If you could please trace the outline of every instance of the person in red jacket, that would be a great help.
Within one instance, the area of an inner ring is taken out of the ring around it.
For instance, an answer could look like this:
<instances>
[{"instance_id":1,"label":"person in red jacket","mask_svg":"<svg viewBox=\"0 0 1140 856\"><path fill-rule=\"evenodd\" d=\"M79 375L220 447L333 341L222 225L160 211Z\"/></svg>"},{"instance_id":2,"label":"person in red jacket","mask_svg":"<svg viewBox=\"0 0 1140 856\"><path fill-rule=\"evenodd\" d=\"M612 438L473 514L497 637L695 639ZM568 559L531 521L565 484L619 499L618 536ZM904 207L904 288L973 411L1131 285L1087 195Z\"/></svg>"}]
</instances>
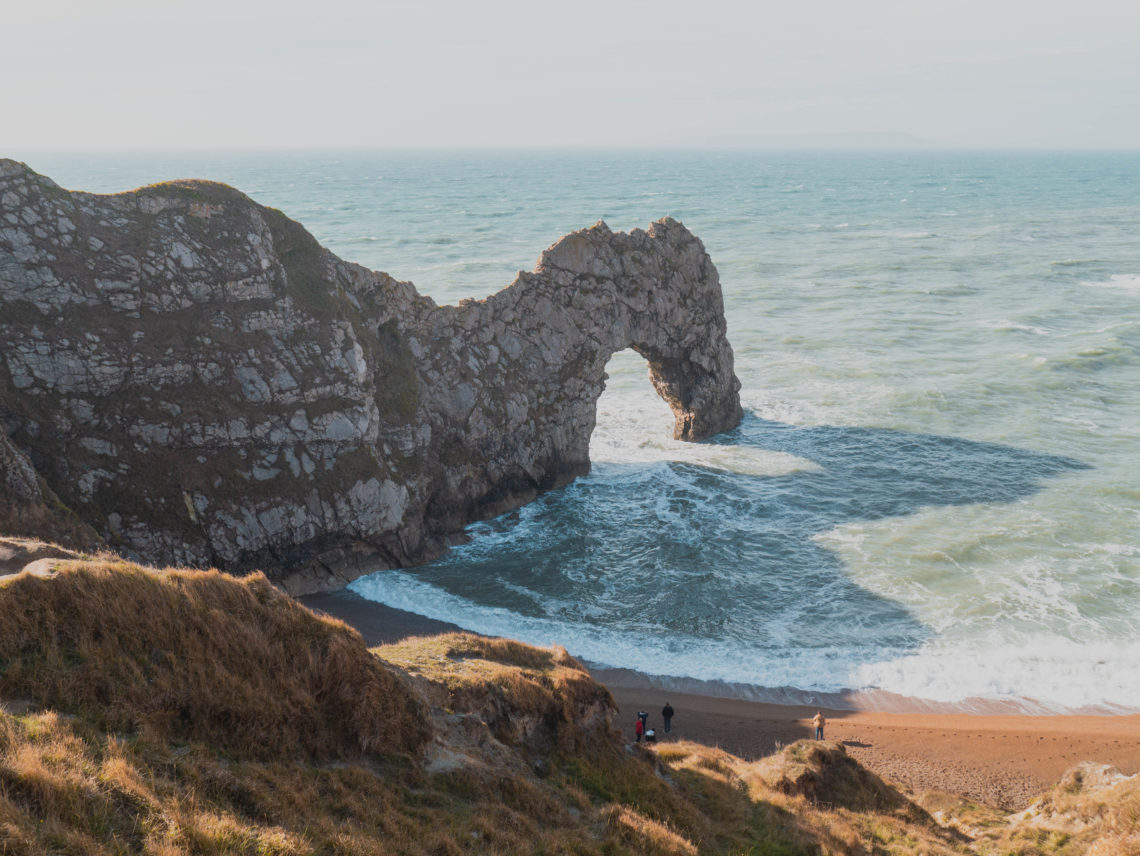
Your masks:
<instances>
[{"instance_id":1,"label":"person in red jacket","mask_svg":"<svg viewBox=\"0 0 1140 856\"><path fill-rule=\"evenodd\" d=\"M638 717L635 724L635 730L636 742L641 742L644 731L644 722L641 717Z\"/></svg>"}]
</instances>

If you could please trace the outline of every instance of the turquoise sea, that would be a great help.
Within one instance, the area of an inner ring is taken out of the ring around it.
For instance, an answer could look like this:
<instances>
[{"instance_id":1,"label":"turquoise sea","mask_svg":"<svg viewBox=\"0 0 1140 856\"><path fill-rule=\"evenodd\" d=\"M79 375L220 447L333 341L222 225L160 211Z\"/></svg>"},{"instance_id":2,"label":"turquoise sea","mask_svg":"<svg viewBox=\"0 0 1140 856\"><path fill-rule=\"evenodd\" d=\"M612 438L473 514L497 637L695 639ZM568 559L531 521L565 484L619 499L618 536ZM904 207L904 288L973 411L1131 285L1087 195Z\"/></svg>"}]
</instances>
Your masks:
<instances>
[{"instance_id":1,"label":"turquoise sea","mask_svg":"<svg viewBox=\"0 0 1140 856\"><path fill-rule=\"evenodd\" d=\"M722 682L726 691L763 695L761 688L794 688L808 695L872 688L933 701L1003 700L1034 710L1140 709L1140 153L859 152L39 153L13 153L66 187L103 192L182 176L222 180L299 220L337 255L413 282L441 303L485 295L505 286L560 235L602 219L622 231L670 214L700 236L720 271L746 415L740 429L696 446L671 441L671 415L649 386L643 359L629 352L614 356L592 446L593 473L512 514L470 527L471 541L429 566L363 577L352 588L366 597L480 631L564 646L589 662L683 679Z\"/></svg>"}]
</instances>

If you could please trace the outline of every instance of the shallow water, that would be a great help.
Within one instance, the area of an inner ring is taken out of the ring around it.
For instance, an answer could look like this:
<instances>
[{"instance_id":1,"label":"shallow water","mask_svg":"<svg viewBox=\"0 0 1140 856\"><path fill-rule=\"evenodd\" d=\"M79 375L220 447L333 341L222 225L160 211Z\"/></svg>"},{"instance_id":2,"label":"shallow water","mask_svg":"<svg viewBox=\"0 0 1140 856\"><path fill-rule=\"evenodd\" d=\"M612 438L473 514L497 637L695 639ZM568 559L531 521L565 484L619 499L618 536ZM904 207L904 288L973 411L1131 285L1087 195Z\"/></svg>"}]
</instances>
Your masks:
<instances>
[{"instance_id":1,"label":"shallow water","mask_svg":"<svg viewBox=\"0 0 1140 856\"><path fill-rule=\"evenodd\" d=\"M1137 154L947 153L485 153L68 155L44 153L23 158L67 187L109 192L167 178L197 176L225 181L299 220L338 255L409 280L442 303L499 290L561 234L602 219L625 230L669 214L701 236L720 272L747 418L738 430L698 445L673 442L670 413L648 385L644 360L629 352L614 356L592 446L593 473L510 515L471 527L472 541L429 566L362 578L352 588L368 597L481 631L565 646L590 661L665 675L824 692L868 688L941 701L1031 699L1055 711L1093 705L1140 708L1140 165Z\"/></svg>"}]
</instances>

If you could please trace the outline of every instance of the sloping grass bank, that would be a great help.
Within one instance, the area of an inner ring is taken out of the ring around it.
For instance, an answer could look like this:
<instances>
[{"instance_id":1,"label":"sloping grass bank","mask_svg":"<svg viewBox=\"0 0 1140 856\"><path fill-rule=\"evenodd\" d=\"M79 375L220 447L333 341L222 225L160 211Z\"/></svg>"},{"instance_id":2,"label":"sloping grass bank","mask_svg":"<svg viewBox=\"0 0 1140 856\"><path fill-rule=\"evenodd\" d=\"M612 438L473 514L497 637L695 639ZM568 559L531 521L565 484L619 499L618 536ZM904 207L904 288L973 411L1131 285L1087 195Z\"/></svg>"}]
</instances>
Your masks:
<instances>
[{"instance_id":1,"label":"sloping grass bank","mask_svg":"<svg viewBox=\"0 0 1140 856\"><path fill-rule=\"evenodd\" d=\"M405 684L367 652L356 632L336 620L319 618L278 591L259 573L239 580L219 573L178 570L157 571L128 563L60 561L58 575L47 579L25 573L0 585L0 695L79 716L108 732L141 732L158 739L197 741L242 758L303 757L314 761L355 754L413 752L429 738L425 709Z\"/></svg>"},{"instance_id":2,"label":"sloping grass bank","mask_svg":"<svg viewBox=\"0 0 1140 856\"><path fill-rule=\"evenodd\" d=\"M1069 853L1092 832L1062 815L1076 810L1107 819L1101 832L1126 834L1136 818L1127 794L1106 811L1085 785L1078 798L1071 782L1038 809L1051 828L1005 826L993 817L981 832L952 830L853 760L836 744L801 742L755 764L696 743L628 746L612 727L613 699L566 652L462 634L416 639L368 651L355 630L302 608L257 576L239 580L212 572L158 571L120 562L60 561L50 579L25 574L0 580L0 856L175 854L533 854L832 854Z\"/></svg>"}]
</instances>

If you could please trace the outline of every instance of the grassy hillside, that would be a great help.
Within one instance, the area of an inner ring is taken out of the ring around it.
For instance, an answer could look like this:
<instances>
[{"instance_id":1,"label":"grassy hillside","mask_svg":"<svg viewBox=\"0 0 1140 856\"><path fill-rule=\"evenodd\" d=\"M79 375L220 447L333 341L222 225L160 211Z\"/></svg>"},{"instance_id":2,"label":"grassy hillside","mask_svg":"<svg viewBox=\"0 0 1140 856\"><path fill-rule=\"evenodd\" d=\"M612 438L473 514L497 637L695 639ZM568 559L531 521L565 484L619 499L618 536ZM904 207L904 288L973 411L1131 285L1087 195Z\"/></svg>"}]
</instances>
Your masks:
<instances>
[{"instance_id":1,"label":"grassy hillside","mask_svg":"<svg viewBox=\"0 0 1140 856\"><path fill-rule=\"evenodd\" d=\"M242 758L302 757L318 761L362 752L413 752L429 738L425 710L403 682L364 650L357 633L341 623L321 619L283 595L259 574L239 580L215 572L155 571L124 562L60 562L61 573L53 579L23 574L0 588L0 693L81 717L108 732L139 731L155 738L199 741Z\"/></svg>"},{"instance_id":2,"label":"grassy hillside","mask_svg":"<svg viewBox=\"0 0 1140 856\"><path fill-rule=\"evenodd\" d=\"M1136 831L1135 791L1109 794L1109 811L1085 782L1078 798L1071 782L1032 818L1008 820L983 808L946 803L933 816L847 756L840 745L805 741L754 764L694 742L628 746L612 727L613 699L566 652L460 634L412 640L371 650L345 624L310 613L257 576L239 580L211 572L157 571L119 562L59 561L54 577L0 577L0 854L306 854L613 853L906 854L1070 852L1092 829L1121 838ZM1059 832L1076 805L1097 817L1078 832Z\"/></svg>"}]
</instances>

